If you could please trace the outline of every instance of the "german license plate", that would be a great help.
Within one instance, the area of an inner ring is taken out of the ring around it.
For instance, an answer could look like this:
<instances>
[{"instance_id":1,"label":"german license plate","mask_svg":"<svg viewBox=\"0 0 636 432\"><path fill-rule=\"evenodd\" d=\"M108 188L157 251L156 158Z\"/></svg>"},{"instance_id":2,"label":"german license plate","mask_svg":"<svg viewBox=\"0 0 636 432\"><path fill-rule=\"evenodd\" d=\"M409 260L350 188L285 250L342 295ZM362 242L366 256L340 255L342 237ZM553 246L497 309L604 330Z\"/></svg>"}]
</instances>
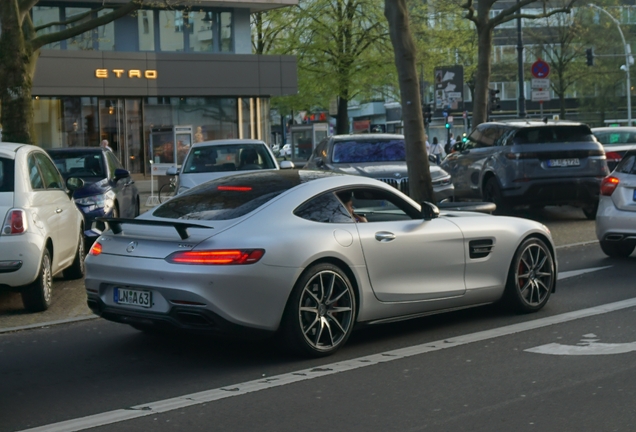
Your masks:
<instances>
[{"instance_id":1,"label":"german license plate","mask_svg":"<svg viewBox=\"0 0 636 432\"><path fill-rule=\"evenodd\" d=\"M552 159L547 161L548 168L549 167L558 167L579 166L580 162L579 158L570 158L568 159Z\"/></svg>"},{"instance_id":2,"label":"german license plate","mask_svg":"<svg viewBox=\"0 0 636 432\"><path fill-rule=\"evenodd\" d=\"M144 291L121 288L116 287L114 291L114 302L118 304L122 304L138 306L148 308L152 307L152 293L149 291Z\"/></svg>"}]
</instances>

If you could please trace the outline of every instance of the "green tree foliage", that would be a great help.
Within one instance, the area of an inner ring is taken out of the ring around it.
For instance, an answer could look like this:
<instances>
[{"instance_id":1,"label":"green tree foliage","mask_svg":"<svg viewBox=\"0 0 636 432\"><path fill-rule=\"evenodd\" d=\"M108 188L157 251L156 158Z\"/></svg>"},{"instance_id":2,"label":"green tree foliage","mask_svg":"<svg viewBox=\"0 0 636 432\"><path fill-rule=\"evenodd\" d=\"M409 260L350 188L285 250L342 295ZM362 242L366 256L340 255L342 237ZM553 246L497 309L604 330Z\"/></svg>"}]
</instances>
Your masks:
<instances>
[{"instance_id":1,"label":"green tree foliage","mask_svg":"<svg viewBox=\"0 0 636 432\"><path fill-rule=\"evenodd\" d=\"M68 39L118 19L140 8L143 0L132 0L101 16L94 18L93 11L78 15L65 22L51 22L37 27L33 24L30 13L39 0L1 0L0 5L0 24L2 31L0 35L0 102L1 110L0 119L3 129L3 140L22 143L33 143L33 109L31 93L33 77L40 48L51 43ZM48 31L55 27L62 28L57 31Z\"/></svg>"},{"instance_id":2,"label":"green tree foliage","mask_svg":"<svg viewBox=\"0 0 636 432\"><path fill-rule=\"evenodd\" d=\"M296 55L298 60L299 92L297 96L289 96L273 100L273 105L283 112L290 109L303 110L328 107L331 99L338 98L337 133L349 132L348 117L348 103L355 98L367 98L395 81L395 67L389 60L392 55L386 21L383 16L383 2L379 0L300 0L297 7L265 13L263 17L254 17L253 22L262 21L261 31L254 27L255 47L262 46L265 50L256 53L276 53ZM259 44L259 40L265 41L269 38L277 38L276 42Z\"/></svg>"},{"instance_id":3,"label":"green tree foliage","mask_svg":"<svg viewBox=\"0 0 636 432\"><path fill-rule=\"evenodd\" d=\"M502 9L494 9L496 0L467 0L459 6L466 11L465 18L473 23L477 32L478 53L477 70L475 76L475 86L473 104L473 127L487 120L488 88L491 77L491 68L494 29L501 24L519 18L532 19L545 18L560 13L569 13L572 5L576 0L570 0L566 3L560 0L556 0L556 3L552 3L548 0L539 1L533 0L520 0L514 3L505 3L501 5ZM531 5L539 5L542 9L542 13L528 13L522 9ZM491 15L493 10L497 13Z\"/></svg>"}]
</instances>

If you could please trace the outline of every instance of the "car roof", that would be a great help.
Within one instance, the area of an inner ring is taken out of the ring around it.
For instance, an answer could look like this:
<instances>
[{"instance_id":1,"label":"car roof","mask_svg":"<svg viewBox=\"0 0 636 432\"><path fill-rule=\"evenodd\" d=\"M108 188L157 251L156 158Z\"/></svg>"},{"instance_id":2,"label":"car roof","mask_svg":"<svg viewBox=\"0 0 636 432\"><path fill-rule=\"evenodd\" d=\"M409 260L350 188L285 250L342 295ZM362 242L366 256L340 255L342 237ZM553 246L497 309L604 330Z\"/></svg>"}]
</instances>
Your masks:
<instances>
[{"instance_id":1,"label":"car roof","mask_svg":"<svg viewBox=\"0 0 636 432\"><path fill-rule=\"evenodd\" d=\"M67 147L65 148L56 148L46 149L47 152L52 153L75 153L79 152L92 153L101 153L103 150L99 147Z\"/></svg>"},{"instance_id":2,"label":"car roof","mask_svg":"<svg viewBox=\"0 0 636 432\"><path fill-rule=\"evenodd\" d=\"M594 132L610 132L614 131L621 132L636 132L636 127L634 126L620 126L618 127L600 127L592 128L593 133Z\"/></svg>"},{"instance_id":3,"label":"car roof","mask_svg":"<svg viewBox=\"0 0 636 432\"><path fill-rule=\"evenodd\" d=\"M366 133L364 134L354 134L334 135L331 137L335 140L352 140L354 141L359 140L382 139L393 140L400 139L404 139L404 135L398 134L373 133Z\"/></svg>"},{"instance_id":4,"label":"car roof","mask_svg":"<svg viewBox=\"0 0 636 432\"><path fill-rule=\"evenodd\" d=\"M255 144L259 144L266 145L263 140L249 139L223 139L221 140L213 140L200 142L193 144L193 148L200 147L222 145L232 145Z\"/></svg>"},{"instance_id":5,"label":"car roof","mask_svg":"<svg viewBox=\"0 0 636 432\"><path fill-rule=\"evenodd\" d=\"M10 159L15 159L15 155L18 149L29 144L24 144L5 142L0 142L0 156Z\"/></svg>"},{"instance_id":6,"label":"car roof","mask_svg":"<svg viewBox=\"0 0 636 432\"><path fill-rule=\"evenodd\" d=\"M532 127L543 127L566 126L588 126L587 124L579 122L565 121L553 121L549 120L546 122L538 120L527 120L513 119L515 120L481 123L484 124L494 124L517 127L517 128Z\"/></svg>"}]
</instances>

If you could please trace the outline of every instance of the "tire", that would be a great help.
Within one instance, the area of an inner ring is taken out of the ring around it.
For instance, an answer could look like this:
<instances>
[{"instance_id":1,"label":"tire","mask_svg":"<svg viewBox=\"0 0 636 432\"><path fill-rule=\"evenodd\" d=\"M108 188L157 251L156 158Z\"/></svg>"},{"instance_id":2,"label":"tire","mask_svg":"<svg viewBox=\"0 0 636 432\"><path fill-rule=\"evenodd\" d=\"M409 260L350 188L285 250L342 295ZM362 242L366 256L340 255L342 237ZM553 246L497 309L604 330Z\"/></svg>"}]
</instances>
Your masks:
<instances>
[{"instance_id":1,"label":"tire","mask_svg":"<svg viewBox=\"0 0 636 432\"><path fill-rule=\"evenodd\" d=\"M543 308L548 301L556 283L556 270L552 253L546 244L538 238L527 238L518 248L514 256L509 269L508 276L503 298L505 306L517 312L526 313L535 312Z\"/></svg>"},{"instance_id":2,"label":"tire","mask_svg":"<svg viewBox=\"0 0 636 432\"><path fill-rule=\"evenodd\" d=\"M162 203L173 197L175 193L175 186L169 183L170 184L164 184L160 189L158 195L159 202Z\"/></svg>"},{"instance_id":3,"label":"tire","mask_svg":"<svg viewBox=\"0 0 636 432\"><path fill-rule=\"evenodd\" d=\"M617 258L625 258L630 256L633 252L636 246L636 245L622 242L616 242L600 241L600 245L602 250L607 256Z\"/></svg>"},{"instance_id":4,"label":"tire","mask_svg":"<svg viewBox=\"0 0 636 432\"><path fill-rule=\"evenodd\" d=\"M352 331L355 322L356 312L356 301L353 287L346 274L337 266L327 263L321 263L312 266L305 271L296 283L288 302L283 318L282 327L283 339L288 349L296 353L311 357L323 357L333 354L346 343Z\"/></svg>"},{"instance_id":5,"label":"tire","mask_svg":"<svg viewBox=\"0 0 636 432\"><path fill-rule=\"evenodd\" d=\"M52 298L52 283L51 258L49 250L45 249L42 256L40 267L36 280L22 289L21 294L22 299L25 309L31 312L40 312L45 310L50 306Z\"/></svg>"},{"instance_id":6,"label":"tire","mask_svg":"<svg viewBox=\"0 0 636 432\"><path fill-rule=\"evenodd\" d=\"M505 204L498 181L495 177L490 177L487 181L484 187L483 192L483 200L487 202L491 202L496 205L496 209L494 214L503 214L509 212L509 207Z\"/></svg>"},{"instance_id":7,"label":"tire","mask_svg":"<svg viewBox=\"0 0 636 432\"><path fill-rule=\"evenodd\" d=\"M138 196L135 203L135 207L134 216L132 217L136 217L140 215L141 214L140 209L140 205L139 196Z\"/></svg>"},{"instance_id":8,"label":"tire","mask_svg":"<svg viewBox=\"0 0 636 432\"><path fill-rule=\"evenodd\" d=\"M595 204L595 205L587 207L583 207L582 210L585 216L588 220L595 220L598 208L598 203Z\"/></svg>"},{"instance_id":9,"label":"tire","mask_svg":"<svg viewBox=\"0 0 636 432\"><path fill-rule=\"evenodd\" d=\"M72 265L63 271L63 275L65 279L70 280L81 279L85 274L84 258L85 256L85 242L82 230L80 230L78 245L75 257Z\"/></svg>"}]
</instances>

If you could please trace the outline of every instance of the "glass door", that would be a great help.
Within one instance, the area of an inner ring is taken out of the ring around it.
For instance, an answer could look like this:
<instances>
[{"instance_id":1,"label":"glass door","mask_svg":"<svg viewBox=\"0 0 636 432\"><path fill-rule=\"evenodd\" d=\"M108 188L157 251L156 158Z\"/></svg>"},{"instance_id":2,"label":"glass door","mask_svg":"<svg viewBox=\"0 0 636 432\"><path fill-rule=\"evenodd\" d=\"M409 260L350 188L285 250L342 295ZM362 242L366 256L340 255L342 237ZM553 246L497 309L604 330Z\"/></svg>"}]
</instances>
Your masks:
<instances>
[{"instance_id":1,"label":"glass door","mask_svg":"<svg viewBox=\"0 0 636 432\"><path fill-rule=\"evenodd\" d=\"M114 98L112 99L99 99L99 106L100 140L107 139L111 148L124 167L132 173L143 173L143 152L141 99L134 98L130 99Z\"/></svg>"}]
</instances>

